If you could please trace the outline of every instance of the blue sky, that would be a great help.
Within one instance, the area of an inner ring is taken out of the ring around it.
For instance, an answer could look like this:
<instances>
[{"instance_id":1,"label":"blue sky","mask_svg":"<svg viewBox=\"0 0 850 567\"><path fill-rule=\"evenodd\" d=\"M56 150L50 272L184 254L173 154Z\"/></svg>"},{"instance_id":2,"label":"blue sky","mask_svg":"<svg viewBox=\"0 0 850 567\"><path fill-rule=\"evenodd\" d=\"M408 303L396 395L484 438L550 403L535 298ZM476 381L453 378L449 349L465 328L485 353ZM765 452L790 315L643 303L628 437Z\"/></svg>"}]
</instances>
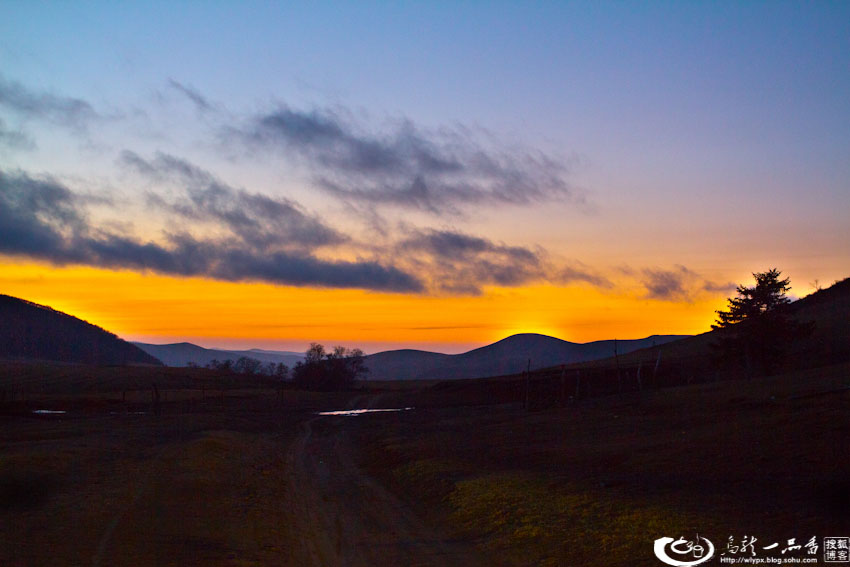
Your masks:
<instances>
[{"instance_id":1,"label":"blue sky","mask_svg":"<svg viewBox=\"0 0 850 567\"><path fill-rule=\"evenodd\" d=\"M826 283L847 276L850 237L850 4L843 2L477 2L450 3L6 2L0 4L0 159L9 192L46 180L70 192L90 253L43 251L7 244L6 257L242 281L237 268L173 267L178 242L167 234L177 218L195 243L249 242L232 218L243 214L265 238L301 238L298 250L274 248L282 265L246 268L245 276L284 285L355 286L408 293L486 294L487 286L576 283L653 296L653 273L676 282L670 300L694 300L688 288L720 294L751 272L777 266L792 277L796 294L807 293L814 278ZM155 245L168 262L107 257L102 248L106 238L137 250ZM292 207L287 227L275 226L251 204L250 194ZM225 186L229 210L199 204L199 190ZM339 153L378 150L383 165L356 168ZM290 273L307 265L334 271L334 278L302 281ZM427 168L426 158L452 158L454 170ZM457 247L458 255L435 254L436 240ZM418 177L430 191L426 200L413 191ZM324 136L304 142L304 124ZM336 238L315 241L322 230L334 231ZM48 213L26 209L33 220ZM384 283L370 285L366 271ZM186 211L187 194L198 209Z\"/></svg>"}]
</instances>

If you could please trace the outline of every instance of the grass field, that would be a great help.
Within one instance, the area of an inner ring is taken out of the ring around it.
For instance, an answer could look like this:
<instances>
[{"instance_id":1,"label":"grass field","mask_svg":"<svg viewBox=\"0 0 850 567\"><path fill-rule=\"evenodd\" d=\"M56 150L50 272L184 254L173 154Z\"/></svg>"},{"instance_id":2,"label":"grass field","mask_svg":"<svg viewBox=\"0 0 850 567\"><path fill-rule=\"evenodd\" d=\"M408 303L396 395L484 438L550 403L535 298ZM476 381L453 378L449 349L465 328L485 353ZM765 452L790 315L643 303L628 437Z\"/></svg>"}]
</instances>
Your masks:
<instances>
[{"instance_id":1,"label":"grass field","mask_svg":"<svg viewBox=\"0 0 850 567\"><path fill-rule=\"evenodd\" d=\"M718 383L659 390L638 395L587 400L572 407L528 413L518 406L430 409L398 415L391 424L377 416L357 422L359 444L366 448L362 463L435 522L450 526L458 537L468 538L509 565L598 565L650 565L659 564L652 554L652 540L662 536L711 535L716 543L751 535L780 542L850 531L850 366L845 365L755 381Z\"/></svg>"},{"instance_id":2,"label":"grass field","mask_svg":"<svg viewBox=\"0 0 850 567\"><path fill-rule=\"evenodd\" d=\"M496 565L659 565L651 550L655 538L703 535L723 546L729 536L755 535L763 543L850 533L850 364L751 381L720 382L582 400L568 407L527 412L518 404L481 405L482 396L466 389L453 394L421 384L327 394L280 390L262 381L250 383L185 369L89 369L85 367L6 365L0 375L0 387L10 392L0 417L0 565L235 565L368 564L369 557L416 559L421 550L420 564L451 564L435 558L437 551ZM417 406L417 400L429 401L413 411L344 417L316 417L315 410L371 405ZM328 528L334 520L354 524L379 508L383 517L361 526ZM155 379L162 397L160 415L154 415L150 386ZM308 553L303 542L322 539L317 553ZM65 414L32 415L32 409L65 410ZM308 517L306 509L324 508L328 517Z\"/></svg>"}]
</instances>

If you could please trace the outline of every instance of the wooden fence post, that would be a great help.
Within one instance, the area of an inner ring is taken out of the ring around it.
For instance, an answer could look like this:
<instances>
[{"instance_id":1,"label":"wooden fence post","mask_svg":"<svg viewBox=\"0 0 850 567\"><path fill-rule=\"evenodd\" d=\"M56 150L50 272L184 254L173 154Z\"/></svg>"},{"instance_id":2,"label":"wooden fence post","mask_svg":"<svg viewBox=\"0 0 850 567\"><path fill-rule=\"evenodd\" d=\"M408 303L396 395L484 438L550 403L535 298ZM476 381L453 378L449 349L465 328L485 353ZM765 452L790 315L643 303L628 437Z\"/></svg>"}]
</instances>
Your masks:
<instances>
[{"instance_id":1,"label":"wooden fence post","mask_svg":"<svg viewBox=\"0 0 850 567\"><path fill-rule=\"evenodd\" d=\"M615 337L614 342L614 353L616 365L617 378L618 384L618 390L619 394L623 394L623 387L619 361L617 345L617 340Z\"/></svg>"},{"instance_id":2,"label":"wooden fence post","mask_svg":"<svg viewBox=\"0 0 850 567\"><path fill-rule=\"evenodd\" d=\"M576 369L576 380L575 385L576 385L574 401L575 399L576 403L579 399L580 391L580 370Z\"/></svg>"},{"instance_id":3,"label":"wooden fence post","mask_svg":"<svg viewBox=\"0 0 850 567\"><path fill-rule=\"evenodd\" d=\"M561 364L561 371L560 380L561 384L560 403L560 407L565 407L567 402L566 391L566 385L565 378L566 372L565 365Z\"/></svg>"},{"instance_id":4,"label":"wooden fence post","mask_svg":"<svg viewBox=\"0 0 850 567\"><path fill-rule=\"evenodd\" d=\"M653 384L656 388L658 387L657 378L657 373L659 368L661 357L661 351L659 350L653 372Z\"/></svg>"},{"instance_id":5,"label":"wooden fence post","mask_svg":"<svg viewBox=\"0 0 850 567\"><path fill-rule=\"evenodd\" d=\"M154 407L154 411L155 415L159 416L161 412L160 401L160 394L157 386L154 382L152 385L153 389L153 394L152 392Z\"/></svg>"}]
</instances>

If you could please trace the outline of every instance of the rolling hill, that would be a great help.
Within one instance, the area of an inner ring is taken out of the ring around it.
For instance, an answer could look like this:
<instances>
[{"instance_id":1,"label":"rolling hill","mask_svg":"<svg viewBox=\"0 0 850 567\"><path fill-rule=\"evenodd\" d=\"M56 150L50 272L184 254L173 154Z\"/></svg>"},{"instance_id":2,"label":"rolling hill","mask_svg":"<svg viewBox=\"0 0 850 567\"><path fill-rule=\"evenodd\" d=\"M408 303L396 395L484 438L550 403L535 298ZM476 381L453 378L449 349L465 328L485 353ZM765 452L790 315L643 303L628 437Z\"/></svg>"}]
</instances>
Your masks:
<instances>
[{"instance_id":1,"label":"rolling hill","mask_svg":"<svg viewBox=\"0 0 850 567\"><path fill-rule=\"evenodd\" d=\"M436 404L474 405L500 403L522 403L531 409L564 406L577 400L614 394L629 395L668 387L741 380L748 377L742 368L731 368L718 365L712 344L716 341L716 331L708 332L628 352L618 348L619 357L609 356L571 364L562 369L558 364L532 370L529 380L521 374L522 368L508 376L495 376L481 380L446 380L430 385L418 394L417 407ZM826 376L847 376L847 366L850 362L850 277L787 305L788 313L799 321L814 323L814 331L808 337L795 341L777 369L778 373L806 380ZM387 396L382 401L387 407L399 407L409 402ZM847 380L839 381L840 390L847 387Z\"/></svg>"},{"instance_id":2,"label":"rolling hill","mask_svg":"<svg viewBox=\"0 0 850 567\"><path fill-rule=\"evenodd\" d=\"M846 278L825 289L819 290L788 305L788 313L798 321L814 323L814 330L810 336L796 342L787 356L787 367L795 369L812 368L850 361L850 278ZM663 360L693 367L692 373L714 373L712 361L714 355L710 345L716 340L716 331L710 331L651 349L636 351L620 358L619 363L623 365L652 362L660 355ZM586 366L611 366L615 363L610 357L590 362Z\"/></svg>"},{"instance_id":3,"label":"rolling hill","mask_svg":"<svg viewBox=\"0 0 850 567\"><path fill-rule=\"evenodd\" d=\"M291 367L304 358L304 354L287 351L274 351L258 349L244 350L228 350L208 349L188 342L158 345L138 342L132 343L147 353L159 359L167 366L184 367L193 364L199 366L206 366L214 360L222 361L229 360L235 361L244 356L258 360L264 363L282 363Z\"/></svg>"},{"instance_id":4,"label":"rolling hill","mask_svg":"<svg viewBox=\"0 0 850 567\"><path fill-rule=\"evenodd\" d=\"M619 354L666 343L684 338L680 335L654 335L646 338L633 340L609 340L578 344L539 334L518 334L489 345L462 354L452 355L413 350L398 350L381 352L368 356L366 362L370 370L369 380L453 379L486 377L517 373L526 369L530 358L532 370L555 365L576 363L608 357L614 354L615 343Z\"/></svg>"},{"instance_id":5,"label":"rolling hill","mask_svg":"<svg viewBox=\"0 0 850 567\"><path fill-rule=\"evenodd\" d=\"M6 295L0 295L0 358L19 360L40 360L101 365L130 365L135 364L162 365L159 360L113 334L78 318L42 305Z\"/></svg>"}]
</instances>

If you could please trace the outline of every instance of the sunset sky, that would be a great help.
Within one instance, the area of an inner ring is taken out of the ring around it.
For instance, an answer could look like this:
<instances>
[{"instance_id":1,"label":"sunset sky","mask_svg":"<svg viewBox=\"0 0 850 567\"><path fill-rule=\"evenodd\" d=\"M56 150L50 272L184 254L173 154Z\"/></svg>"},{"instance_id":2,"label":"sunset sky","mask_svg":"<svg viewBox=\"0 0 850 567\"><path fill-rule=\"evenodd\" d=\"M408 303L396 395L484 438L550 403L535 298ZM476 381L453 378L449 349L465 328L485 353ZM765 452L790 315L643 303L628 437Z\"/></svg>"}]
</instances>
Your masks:
<instances>
[{"instance_id":1,"label":"sunset sky","mask_svg":"<svg viewBox=\"0 0 850 567\"><path fill-rule=\"evenodd\" d=\"M376 351L407 347L458 353L521 332L540 332L575 342L706 332L737 283L750 283L752 272L777 267L788 277L798 298L850 275L850 2L430 2L426 3L208 2L0 2L0 291L69 312L131 340L159 343L188 341L205 346L302 350L312 341Z\"/></svg>"}]
</instances>

